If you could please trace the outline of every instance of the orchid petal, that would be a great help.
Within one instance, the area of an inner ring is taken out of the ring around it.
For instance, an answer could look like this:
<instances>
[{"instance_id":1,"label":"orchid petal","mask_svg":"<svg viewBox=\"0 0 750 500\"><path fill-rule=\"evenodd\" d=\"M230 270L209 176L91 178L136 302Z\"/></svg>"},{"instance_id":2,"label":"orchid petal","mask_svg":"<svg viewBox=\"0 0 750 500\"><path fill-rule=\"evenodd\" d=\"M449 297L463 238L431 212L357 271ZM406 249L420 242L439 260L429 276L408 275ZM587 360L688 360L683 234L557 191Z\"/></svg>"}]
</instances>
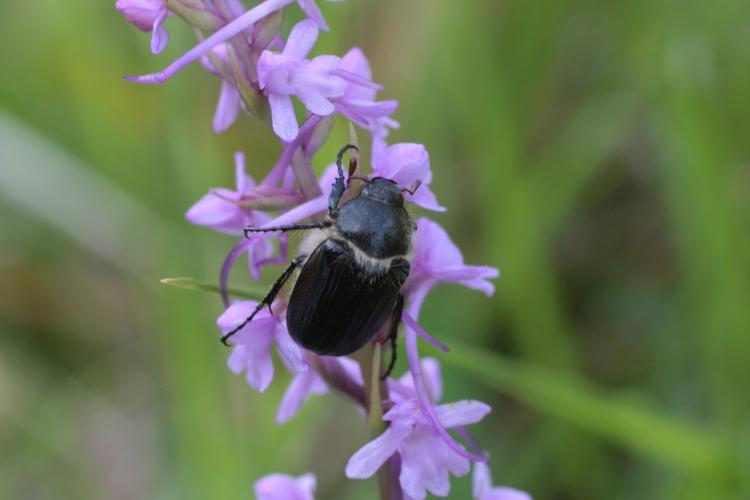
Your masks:
<instances>
[{"instance_id":1,"label":"orchid petal","mask_svg":"<svg viewBox=\"0 0 750 500\"><path fill-rule=\"evenodd\" d=\"M425 382L429 395L433 401L439 401L442 396L442 377L440 364L435 358L422 358L421 363ZM399 379L400 384L414 391L414 382L411 373L408 372Z\"/></svg>"},{"instance_id":2,"label":"orchid petal","mask_svg":"<svg viewBox=\"0 0 750 500\"><path fill-rule=\"evenodd\" d=\"M185 215L186 219L193 224L205 226L227 234L240 235L245 223L246 216L244 211L228 200L240 198L237 194L231 191L223 189L218 189L213 192L205 195L188 210Z\"/></svg>"},{"instance_id":3,"label":"orchid petal","mask_svg":"<svg viewBox=\"0 0 750 500\"><path fill-rule=\"evenodd\" d=\"M531 496L524 492L513 488L505 487L494 487L483 495L480 500L532 500Z\"/></svg>"},{"instance_id":4,"label":"orchid petal","mask_svg":"<svg viewBox=\"0 0 750 500\"><path fill-rule=\"evenodd\" d=\"M481 463L475 463L474 466L472 481L472 495L475 500L532 500L530 495L522 491L507 487L492 487L489 467L485 464Z\"/></svg>"},{"instance_id":5,"label":"orchid petal","mask_svg":"<svg viewBox=\"0 0 750 500\"><path fill-rule=\"evenodd\" d=\"M287 142L294 140L298 136L299 129L294 110L292 101L289 96L284 96L272 93L268 97L272 115L272 123L273 129L278 137Z\"/></svg>"},{"instance_id":6,"label":"orchid petal","mask_svg":"<svg viewBox=\"0 0 750 500\"><path fill-rule=\"evenodd\" d=\"M416 332L419 336L421 338L440 350L444 352L449 352L450 349L443 343L439 341L433 337L419 326L415 319L411 315L410 313L406 312L402 316L402 321L410 328Z\"/></svg>"},{"instance_id":7,"label":"orchid petal","mask_svg":"<svg viewBox=\"0 0 750 500\"><path fill-rule=\"evenodd\" d=\"M245 156L244 152L238 151L234 153L235 169L235 182L236 188L239 193L243 193L255 185L253 181L246 173Z\"/></svg>"},{"instance_id":8,"label":"orchid petal","mask_svg":"<svg viewBox=\"0 0 750 500\"><path fill-rule=\"evenodd\" d=\"M220 94L216 110L213 119L213 129L216 134L221 133L230 127L237 119L239 112L241 99L239 93L236 89L233 84L223 79Z\"/></svg>"},{"instance_id":9,"label":"orchid petal","mask_svg":"<svg viewBox=\"0 0 750 500\"><path fill-rule=\"evenodd\" d=\"M480 500L483 498L484 494L490 490L491 486L491 482L490 471L488 465L483 463L475 463L473 467L472 484L472 494L475 499Z\"/></svg>"},{"instance_id":10,"label":"orchid petal","mask_svg":"<svg viewBox=\"0 0 750 500\"><path fill-rule=\"evenodd\" d=\"M286 324L277 325L275 340L277 346L277 350L281 359L285 366L290 372L297 373L302 373L308 370L309 366L305 360L303 352L299 345L293 341L286 329Z\"/></svg>"},{"instance_id":11,"label":"orchid petal","mask_svg":"<svg viewBox=\"0 0 750 500\"><path fill-rule=\"evenodd\" d=\"M346 466L345 473L348 478L353 479L362 479L370 477L377 472L377 471L398 448L403 439L408 435L409 431L408 427L395 425L392 425L379 436L358 450L349 460Z\"/></svg>"},{"instance_id":12,"label":"orchid petal","mask_svg":"<svg viewBox=\"0 0 750 500\"><path fill-rule=\"evenodd\" d=\"M151 43L151 50L153 54L158 54L164 50L169 40L169 36L167 30L163 27L163 23L169 14L169 10L165 9L155 20L153 25Z\"/></svg>"},{"instance_id":13,"label":"orchid petal","mask_svg":"<svg viewBox=\"0 0 750 500\"><path fill-rule=\"evenodd\" d=\"M455 441L445 429L440 422L434 407L427 392L419 361L419 357L417 343L417 334L412 329L407 327L405 334L406 342L407 357L409 368L413 378L419 404L423 414L435 433L454 451L461 456L473 461L487 462L487 458L483 456L470 453L457 443Z\"/></svg>"},{"instance_id":14,"label":"orchid petal","mask_svg":"<svg viewBox=\"0 0 750 500\"><path fill-rule=\"evenodd\" d=\"M318 27L324 31L329 31L329 27L326 23L321 11L317 5L314 0L296 0L299 6L308 17L318 25Z\"/></svg>"},{"instance_id":15,"label":"orchid petal","mask_svg":"<svg viewBox=\"0 0 750 500\"><path fill-rule=\"evenodd\" d=\"M485 416L491 412L491 407L484 403L478 401L468 400L464 400L437 406L436 411L440 423L446 428L450 428L472 424L481 421Z\"/></svg>"},{"instance_id":16,"label":"orchid petal","mask_svg":"<svg viewBox=\"0 0 750 500\"><path fill-rule=\"evenodd\" d=\"M277 424L283 424L291 418L297 413L304 402L313 394L323 394L329 390L320 376L313 370L311 369L303 373L297 374L293 379L286 391L284 395L277 411L276 420Z\"/></svg>"},{"instance_id":17,"label":"orchid petal","mask_svg":"<svg viewBox=\"0 0 750 500\"><path fill-rule=\"evenodd\" d=\"M287 40L286 45L282 52L286 56L298 59L304 59L312 49L318 37L318 27L314 21L309 19L297 23L292 29Z\"/></svg>"},{"instance_id":18,"label":"orchid petal","mask_svg":"<svg viewBox=\"0 0 750 500\"><path fill-rule=\"evenodd\" d=\"M255 493L257 500L313 500L313 493L316 485L315 476L311 474L307 474L299 478L295 478L285 474L271 474L259 480L255 484Z\"/></svg>"},{"instance_id":19,"label":"orchid petal","mask_svg":"<svg viewBox=\"0 0 750 500\"><path fill-rule=\"evenodd\" d=\"M325 116L329 115L335 111L335 105L318 92L302 88L298 94L299 98L310 112L320 116Z\"/></svg>"}]
</instances>

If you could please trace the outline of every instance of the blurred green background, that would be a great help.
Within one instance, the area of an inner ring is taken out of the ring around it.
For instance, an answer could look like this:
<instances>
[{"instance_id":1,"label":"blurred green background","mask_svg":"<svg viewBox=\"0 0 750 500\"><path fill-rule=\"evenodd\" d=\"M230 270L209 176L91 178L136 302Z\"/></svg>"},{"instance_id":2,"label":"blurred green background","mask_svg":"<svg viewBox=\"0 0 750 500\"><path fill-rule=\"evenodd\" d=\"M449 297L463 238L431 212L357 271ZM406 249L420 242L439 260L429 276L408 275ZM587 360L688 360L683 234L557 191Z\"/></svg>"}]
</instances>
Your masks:
<instances>
[{"instance_id":1,"label":"blurred green background","mask_svg":"<svg viewBox=\"0 0 750 500\"><path fill-rule=\"evenodd\" d=\"M434 291L425 307L422 325L455 349L445 360L446 401L472 397L493 403L494 412L474 431L491 455L495 483L524 488L538 499L750 499L750 4L742 0L522 1L353 0L334 4L319 2L333 31L322 35L315 53L341 53L358 44L369 56L386 98L398 98L401 127L389 139L425 143L431 152L435 191L449 212L434 217L447 228L471 264L490 264L503 270L493 299L449 284ZM269 127L246 116L226 134L215 137L209 128L220 82L194 65L160 88L123 82L122 74L155 71L194 43L193 33L176 19L166 22L172 39L164 55L152 57L147 37L123 21L109 1L0 3L0 446L0 499L250 499L254 479L273 471L318 474L320 499L376 498L376 481L345 481L344 462L367 438L362 420L348 403L333 395L315 398L288 424L276 427L272 418L289 377L281 372L266 394L258 395L228 371L213 321L222 309L217 296L159 286L160 277L187 276L213 281L233 239L186 223L183 212L211 187L233 185L232 152L245 150L252 175L262 177L279 152ZM340 122L318 159L321 168L348 136ZM470 480L454 480L451 498L469 498ZM236 274L234 285L249 286L248 277ZM293 6L285 28L301 15Z\"/></svg>"}]
</instances>

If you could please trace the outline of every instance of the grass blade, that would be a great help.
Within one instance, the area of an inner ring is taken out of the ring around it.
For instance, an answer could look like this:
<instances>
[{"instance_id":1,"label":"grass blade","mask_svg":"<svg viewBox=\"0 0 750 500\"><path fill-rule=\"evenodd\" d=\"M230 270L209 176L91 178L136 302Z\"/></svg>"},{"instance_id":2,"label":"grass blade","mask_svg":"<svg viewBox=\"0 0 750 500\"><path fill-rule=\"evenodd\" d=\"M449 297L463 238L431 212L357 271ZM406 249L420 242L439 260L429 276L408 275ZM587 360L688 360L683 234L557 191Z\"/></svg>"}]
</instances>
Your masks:
<instances>
[{"instance_id":1,"label":"grass blade","mask_svg":"<svg viewBox=\"0 0 750 500\"><path fill-rule=\"evenodd\" d=\"M188 290L215 293L221 293L218 285L209 283L186 277L179 277L177 278L165 278L160 280L160 283L166 285ZM237 297L260 301L267 295L267 290L255 289L249 289L227 288L228 295Z\"/></svg>"},{"instance_id":2,"label":"grass blade","mask_svg":"<svg viewBox=\"0 0 750 500\"><path fill-rule=\"evenodd\" d=\"M440 355L444 362L462 369L496 390L526 404L539 412L562 419L601 437L661 463L693 473L720 474L728 470L728 453L723 444L705 431L689 425L622 398L608 396L585 382L564 374L520 361L509 360L485 350L460 344L451 339L452 353Z\"/></svg>"}]
</instances>

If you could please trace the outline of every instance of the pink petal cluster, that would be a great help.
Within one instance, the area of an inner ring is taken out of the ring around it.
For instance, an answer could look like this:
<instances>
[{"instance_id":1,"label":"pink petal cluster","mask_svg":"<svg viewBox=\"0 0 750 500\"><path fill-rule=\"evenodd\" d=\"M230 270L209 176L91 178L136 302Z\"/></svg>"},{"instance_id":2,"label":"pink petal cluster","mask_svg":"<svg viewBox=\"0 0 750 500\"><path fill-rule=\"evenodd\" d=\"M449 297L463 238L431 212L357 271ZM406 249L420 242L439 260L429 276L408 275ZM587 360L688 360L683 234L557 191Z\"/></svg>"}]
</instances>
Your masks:
<instances>
[{"instance_id":1,"label":"pink petal cluster","mask_svg":"<svg viewBox=\"0 0 750 500\"><path fill-rule=\"evenodd\" d=\"M350 120L369 130L372 134L373 141L372 150L373 157L387 146L385 142L390 128L399 128L399 123L389 116L394 113L398 106L398 102L394 100L376 102L375 99L378 89L370 85L349 82L343 95L335 101L336 110ZM361 49L354 47L341 58L340 70L368 82L372 80L372 71L369 63Z\"/></svg>"},{"instance_id":2,"label":"pink petal cluster","mask_svg":"<svg viewBox=\"0 0 750 500\"><path fill-rule=\"evenodd\" d=\"M316 487L316 479L314 474L309 473L295 478L289 475L276 473L268 475L255 482L255 494L257 500L314 500L314 491Z\"/></svg>"},{"instance_id":3,"label":"pink petal cluster","mask_svg":"<svg viewBox=\"0 0 750 500\"><path fill-rule=\"evenodd\" d=\"M213 190L204 196L186 212L186 219L194 224L205 226L224 233L238 236L243 234L243 229L249 225L260 225L270 220L270 216L260 211L243 208L240 203L247 197L251 196L256 183L246 172L244 154L237 152L235 156L235 189L219 188Z\"/></svg>"},{"instance_id":4,"label":"pink petal cluster","mask_svg":"<svg viewBox=\"0 0 750 500\"><path fill-rule=\"evenodd\" d=\"M270 385L274 375L274 368L271 354L271 350L274 345L283 363L290 372L303 373L309 369L300 348L290 337L287 330L285 320L274 316L265 308L258 313L255 318L238 332L233 338L234 345L228 360L229 369L238 374L245 371L248 384L257 391L262 392ZM243 322L256 309L257 301L244 301L232 304L217 320L217 324L222 333L227 333Z\"/></svg>"},{"instance_id":5,"label":"pink petal cluster","mask_svg":"<svg viewBox=\"0 0 750 500\"><path fill-rule=\"evenodd\" d=\"M416 187L416 182L420 183L413 195L407 192L404 193L407 200L426 209L439 212L445 211L445 208L439 205L435 196L429 188L432 178L429 155L425 147L421 144L405 143L399 143L383 149L373 158L373 176L383 177L394 180L398 184L406 188Z\"/></svg>"},{"instance_id":6,"label":"pink petal cluster","mask_svg":"<svg viewBox=\"0 0 750 500\"><path fill-rule=\"evenodd\" d=\"M242 204L259 199L285 199L293 201L299 199L299 194L292 190L256 184L252 178L245 172L245 159L243 153L235 153L235 190L223 188L217 188L205 195L186 212L186 219L193 224L205 226L220 232L232 235L242 235L244 227L251 226L260 226L271 220L271 216L262 211L246 208ZM251 274L257 280L260 276L260 269L263 265L277 262L272 257L275 248L269 239L260 239L247 249Z\"/></svg>"},{"instance_id":7,"label":"pink petal cluster","mask_svg":"<svg viewBox=\"0 0 750 500\"><path fill-rule=\"evenodd\" d=\"M471 266L464 264L463 256L460 250L450 238L445 230L438 224L426 218L418 218L417 223L417 229L413 243L413 255L410 274L405 285L405 289L409 298L408 310L412 317L417 318L423 302L426 296L433 287L442 282L450 282L459 284L469 288L481 291L490 297L494 292L494 286L489 280L499 277L499 271L495 268L487 266Z\"/></svg>"},{"instance_id":8,"label":"pink petal cluster","mask_svg":"<svg viewBox=\"0 0 750 500\"><path fill-rule=\"evenodd\" d=\"M167 31L163 28L163 23L170 14L166 4L165 0L117 0L115 6L124 16L128 22L132 24L142 31L152 33L151 47L152 53L157 54L161 52L167 45L169 38Z\"/></svg>"},{"instance_id":9,"label":"pink petal cluster","mask_svg":"<svg viewBox=\"0 0 750 500\"><path fill-rule=\"evenodd\" d=\"M400 454L401 462L400 485L409 496L415 499L424 499L428 491L436 495L443 496L447 495L450 489L449 473L460 477L467 474L470 468L469 460L453 451L434 430L415 401L410 399L398 403L382 417L391 424L385 432L359 450L350 458L345 470L347 477L360 479L370 477L395 453ZM435 408L441 423L445 428L460 427L478 422L492 410L489 406L477 401L461 401L453 403L440 405Z\"/></svg>"},{"instance_id":10,"label":"pink petal cluster","mask_svg":"<svg viewBox=\"0 0 750 500\"><path fill-rule=\"evenodd\" d=\"M283 424L293 417L299 410L304 402L312 395L320 395L329 392L329 388L322 378L313 368L304 372L296 374L293 378L284 395L277 411L276 420L277 424ZM361 373L358 363L347 357L342 357L337 359L347 376L358 385L363 385Z\"/></svg>"},{"instance_id":11,"label":"pink petal cluster","mask_svg":"<svg viewBox=\"0 0 750 500\"><path fill-rule=\"evenodd\" d=\"M277 53L267 50L262 53L257 69L260 89L267 95L272 115L273 130L281 139L288 142L296 138L299 128L295 114L291 97L296 95L311 113L321 116L329 115L335 111L335 107L331 99L342 96L347 88L346 80L331 73L341 65L340 58L329 55L321 55L310 60L306 59L318 36L318 28L313 20L304 20L293 27L282 53Z\"/></svg>"}]
</instances>

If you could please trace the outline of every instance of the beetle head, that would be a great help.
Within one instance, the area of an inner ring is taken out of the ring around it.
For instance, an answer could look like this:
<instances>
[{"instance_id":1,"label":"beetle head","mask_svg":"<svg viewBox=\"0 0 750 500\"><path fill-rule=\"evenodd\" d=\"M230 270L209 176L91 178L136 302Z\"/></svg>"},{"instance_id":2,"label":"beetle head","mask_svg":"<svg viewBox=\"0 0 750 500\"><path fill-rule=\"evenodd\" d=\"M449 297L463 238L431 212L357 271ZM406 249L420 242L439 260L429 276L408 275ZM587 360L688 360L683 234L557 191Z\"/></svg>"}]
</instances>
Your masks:
<instances>
[{"instance_id":1,"label":"beetle head","mask_svg":"<svg viewBox=\"0 0 750 500\"><path fill-rule=\"evenodd\" d=\"M381 177L376 177L369 181L362 189L361 195L367 197L372 198L391 205L400 207L404 205L404 199L401 188L392 180Z\"/></svg>"}]
</instances>

